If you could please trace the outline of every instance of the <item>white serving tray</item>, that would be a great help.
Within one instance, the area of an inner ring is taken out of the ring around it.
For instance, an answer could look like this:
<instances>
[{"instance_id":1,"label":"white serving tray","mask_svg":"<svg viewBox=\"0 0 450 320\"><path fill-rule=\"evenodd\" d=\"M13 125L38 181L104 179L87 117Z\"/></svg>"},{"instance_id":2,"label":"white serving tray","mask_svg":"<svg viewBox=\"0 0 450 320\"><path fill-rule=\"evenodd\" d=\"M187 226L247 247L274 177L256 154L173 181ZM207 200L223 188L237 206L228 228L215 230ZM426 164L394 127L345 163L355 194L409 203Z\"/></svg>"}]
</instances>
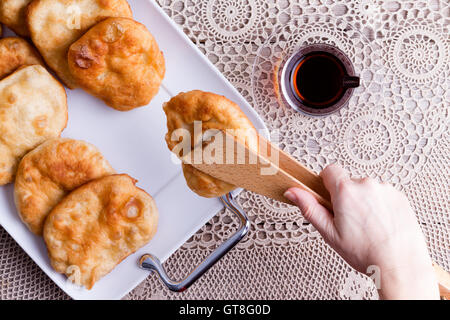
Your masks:
<instances>
[{"instance_id":1,"label":"white serving tray","mask_svg":"<svg viewBox=\"0 0 450 320\"><path fill-rule=\"evenodd\" d=\"M264 129L263 136L268 137L268 132L263 122L252 108L238 92L207 59L153 0L129 0L135 20L145 24L155 37L165 57L167 72L161 90L148 106L124 113L114 110L81 90L67 90L69 107L69 123L62 136L88 141L97 146L115 169L120 173L126 173L139 180L138 185L153 196L158 207L160 216L157 234L150 243L123 261L109 274L96 283L92 290L82 289L71 284L64 275L58 274L51 268L43 239L32 234L24 225L17 214L13 199L13 185L0 187L0 223L25 251L58 286L74 299L120 299L145 279L150 274L138 267L138 259L145 253L152 253L163 262L185 242L223 207L219 199L208 199L197 196L187 187L179 164L174 164L164 139L166 131L166 119L161 105L177 93L197 89L222 94L239 105L257 129ZM7 30L4 35L13 34Z\"/></svg>"}]
</instances>

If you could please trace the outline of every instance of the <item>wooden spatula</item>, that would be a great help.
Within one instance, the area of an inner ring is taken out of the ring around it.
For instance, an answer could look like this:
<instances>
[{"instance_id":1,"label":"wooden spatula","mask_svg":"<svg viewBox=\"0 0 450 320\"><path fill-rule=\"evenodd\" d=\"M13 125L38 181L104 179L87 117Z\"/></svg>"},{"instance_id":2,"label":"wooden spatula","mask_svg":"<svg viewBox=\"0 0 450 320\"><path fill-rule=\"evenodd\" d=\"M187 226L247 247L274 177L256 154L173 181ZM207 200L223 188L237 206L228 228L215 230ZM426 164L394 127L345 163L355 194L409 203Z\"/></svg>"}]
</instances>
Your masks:
<instances>
[{"instance_id":1,"label":"wooden spatula","mask_svg":"<svg viewBox=\"0 0 450 320\"><path fill-rule=\"evenodd\" d=\"M312 193L322 205L331 210L330 196L323 184L321 177L302 165L292 157L281 150L262 137L259 137L259 152L251 149L238 141L232 135L219 133L215 138L224 139L223 149L217 148L214 155L203 153L203 161L195 163L192 152L182 157L182 161L192 165L199 170L224 181L279 201L291 204L283 195L286 190L291 187L298 187L306 190ZM233 160L238 158L240 161Z\"/></svg>"},{"instance_id":2,"label":"wooden spatula","mask_svg":"<svg viewBox=\"0 0 450 320\"><path fill-rule=\"evenodd\" d=\"M301 164L293 158L262 137L258 137L259 141L258 151L253 150L237 140L233 136L223 132L219 132L214 139L222 139L223 143L211 153L199 152L203 155L201 161L194 161L194 151L181 157L182 161L192 165L199 170L224 181L279 201L291 204L283 195L285 191L291 187L298 187L308 191L315 196L318 201L332 212L332 207L329 194L323 184L321 177ZM438 280L441 298L450 299L450 274L437 264L432 263Z\"/></svg>"}]
</instances>

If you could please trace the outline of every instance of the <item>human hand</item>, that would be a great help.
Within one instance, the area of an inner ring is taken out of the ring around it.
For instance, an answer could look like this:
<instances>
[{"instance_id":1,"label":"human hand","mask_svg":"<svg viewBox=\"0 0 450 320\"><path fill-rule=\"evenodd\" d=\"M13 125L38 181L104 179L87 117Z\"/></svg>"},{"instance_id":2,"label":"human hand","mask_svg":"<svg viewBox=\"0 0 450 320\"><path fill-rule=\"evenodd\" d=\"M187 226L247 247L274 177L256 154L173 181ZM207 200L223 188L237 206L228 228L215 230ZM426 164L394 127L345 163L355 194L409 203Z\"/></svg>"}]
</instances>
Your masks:
<instances>
[{"instance_id":1,"label":"human hand","mask_svg":"<svg viewBox=\"0 0 450 320\"><path fill-rule=\"evenodd\" d=\"M312 223L328 244L353 267L360 272L366 273L369 266L376 266L380 267L381 282L380 297L387 299L439 299L439 290L423 235L418 224L414 213L405 195L389 184L379 183L370 178L358 179L351 179L347 171L336 165L329 165L321 174L325 186L330 194L333 207L333 214L320 204L309 192L296 188L291 188L285 193L285 197L298 205L305 218Z\"/></svg>"}]
</instances>

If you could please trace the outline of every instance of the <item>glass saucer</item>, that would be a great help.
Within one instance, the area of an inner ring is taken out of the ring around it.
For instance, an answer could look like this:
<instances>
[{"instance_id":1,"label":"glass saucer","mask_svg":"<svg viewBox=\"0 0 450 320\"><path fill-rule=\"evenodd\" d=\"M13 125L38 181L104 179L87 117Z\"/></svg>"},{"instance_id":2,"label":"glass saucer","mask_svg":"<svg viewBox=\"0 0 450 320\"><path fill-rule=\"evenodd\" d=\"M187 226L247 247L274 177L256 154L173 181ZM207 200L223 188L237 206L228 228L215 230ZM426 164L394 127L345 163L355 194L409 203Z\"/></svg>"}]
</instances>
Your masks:
<instances>
[{"instance_id":1,"label":"glass saucer","mask_svg":"<svg viewBox=\"0 0 450 320\"><path fill-rule=\"evenodd\" d=\"M263 113L276 112L277 109L284 110L291 109L310 115L297 108L293 107L284 96L282 88L283 71L290 58L303 47L315 44L328 44L343 52L351 61L356 75L360 77L360 86L354 89L352 96L342 108L352 108L362 101L370 101L377 104L382 98L382 62L379 54L380 50L375 49L376 44L368 39L345 19L324 15L302 15L291 19L289 23L277 29L265 42L259 49L253 65L252 76L252 93L254 100ZM325 116L330 113L325 113L318 116Z\"/></svg>"}]
</instances>

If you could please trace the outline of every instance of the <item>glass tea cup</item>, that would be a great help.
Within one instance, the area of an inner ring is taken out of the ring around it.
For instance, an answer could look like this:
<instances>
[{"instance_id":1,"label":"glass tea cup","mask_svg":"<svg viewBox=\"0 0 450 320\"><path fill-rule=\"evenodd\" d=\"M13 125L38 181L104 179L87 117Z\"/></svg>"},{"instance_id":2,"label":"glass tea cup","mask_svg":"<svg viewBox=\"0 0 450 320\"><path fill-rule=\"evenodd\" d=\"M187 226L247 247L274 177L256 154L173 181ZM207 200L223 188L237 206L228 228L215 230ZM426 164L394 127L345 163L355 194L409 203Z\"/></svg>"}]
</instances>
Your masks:
<instances>
[{"instance_id":1,"label":"glass tea cup","mask_svg":"<svg viewBox=\"0 0 450 320\"><path fill-rule=\"evenodd\" d=\"M354 89L360 85L360 78L355 75L355 71L351 61L342 51L335 47L327 44L311 44L303 47L296 51L291 57L287 59L283 67L280 79L280 85L282 96L287 104L297 111L305 113L309 115L318 116L328 115L338 110L347 104L353 93Z\"/></svg>"}]
</instances>

